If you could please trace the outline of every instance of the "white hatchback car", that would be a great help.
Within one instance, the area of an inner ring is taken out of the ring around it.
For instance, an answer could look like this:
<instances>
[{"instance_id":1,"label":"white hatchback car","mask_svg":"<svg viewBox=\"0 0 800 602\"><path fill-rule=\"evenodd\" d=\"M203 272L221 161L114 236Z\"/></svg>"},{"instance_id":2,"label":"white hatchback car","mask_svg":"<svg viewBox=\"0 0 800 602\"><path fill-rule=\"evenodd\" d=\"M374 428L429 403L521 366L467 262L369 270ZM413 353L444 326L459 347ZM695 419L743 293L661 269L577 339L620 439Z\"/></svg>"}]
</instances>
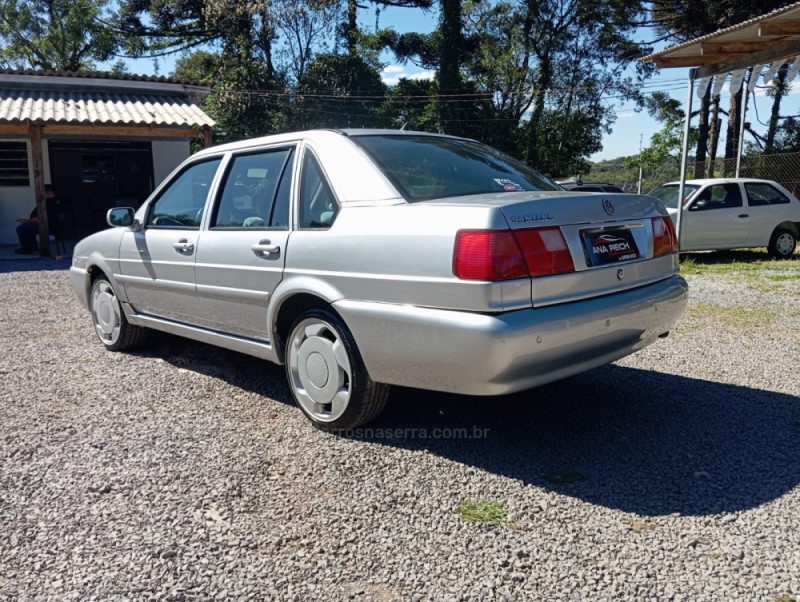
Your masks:
<instances>
[{"instance_id":1,"label":"white hatchback car","mask_svg":"<svg viewBox=\"0 0 800 602\"><path fill-rule=\"evenodd\" d=\"M718 250L737 248L767 247L772 256L778 258L790 258L794 252L800 230L800 202L785 188L774 181L742 178L693 179L685 183L684 212L682 219L681 251ZM648 194L661 200L667 208L673 222L677 222L679 182L671 182L658 187Z\"/></svg>"}]
</instances>

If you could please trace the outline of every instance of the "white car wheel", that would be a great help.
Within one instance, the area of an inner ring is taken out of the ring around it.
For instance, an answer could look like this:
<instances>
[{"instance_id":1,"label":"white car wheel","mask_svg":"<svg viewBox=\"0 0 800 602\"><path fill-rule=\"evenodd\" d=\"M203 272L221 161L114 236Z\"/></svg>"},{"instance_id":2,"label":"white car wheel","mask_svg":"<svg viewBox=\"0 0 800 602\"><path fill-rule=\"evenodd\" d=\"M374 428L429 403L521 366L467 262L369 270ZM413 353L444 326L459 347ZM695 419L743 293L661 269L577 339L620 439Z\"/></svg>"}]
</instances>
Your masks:
<instances>
[{"instance_id":1,"label":"white car wheel","mask_svg":"<svg viewBox=\"0 0 800 602\"><path fill-rule=\"evenodd\" d=\"M287 379L296 402L309 419L319 428L332 431L355 428L374 419L384 407L388 398L389 386L371 381L351 334L339 317L332 312L322 309L311 309L300 316L294 323L287 342L286 355Z\"/></svg>"}]
</instances>

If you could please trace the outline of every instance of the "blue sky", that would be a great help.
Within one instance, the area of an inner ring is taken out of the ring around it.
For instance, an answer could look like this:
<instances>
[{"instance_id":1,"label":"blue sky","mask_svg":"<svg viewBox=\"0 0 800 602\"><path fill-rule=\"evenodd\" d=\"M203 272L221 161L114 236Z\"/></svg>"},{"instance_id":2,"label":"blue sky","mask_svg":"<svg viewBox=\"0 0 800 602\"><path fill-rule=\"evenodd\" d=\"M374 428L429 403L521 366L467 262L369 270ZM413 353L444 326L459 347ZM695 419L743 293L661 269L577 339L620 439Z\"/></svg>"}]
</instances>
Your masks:
<instances>
[{"instance_id":1,"label":"blue sky","mask_svg":"<svg viewBox=\"0 0 800 602\"><path fill-rule=\"evenodd\" d=\"M612 159L633 154L638 151L641 136L646 147L652 134L660 129L660 125L642 111L637 112L633 104L608 101L617 117L610 133L603 136L603 149L591 157L593 161ZM412 31L424 33L432 31L436 27L438 16L435 11L425 13L417 9L386 7L380 11L380 26L384 28L390 27L401 33ZM687 92L688 69L663 69L645 84L648 91L663 90L680 101L685 108ZM430 78L434 73L424 71L411 63L397 64L388 52L381 56L386 65L382 73L383 81L391 86L403 77L414 78ZM759 120L766 123L771 107L772 99L765 95L763 89L756 89L756 96L751 96L748 107L747 120L752 123L757 131L766 131L766 125L760 125ZM797 77L790 94L784 98L781 111L782 115L798 114L800 110L800 77ZM131 73L154 74L156 70L153 60L147 59L127 60ZM361 11L361 26L371 29L375 26L376 15L373 7ZM163 57L158 60L158 72L166 76L174 69L175 57ZM727 110L729 98L726 85L722 92L722 107ZM694 109L698 109L698 100L695 95ZM724 139L719 142L722 149Z\"/></svg>"}]
</instances>

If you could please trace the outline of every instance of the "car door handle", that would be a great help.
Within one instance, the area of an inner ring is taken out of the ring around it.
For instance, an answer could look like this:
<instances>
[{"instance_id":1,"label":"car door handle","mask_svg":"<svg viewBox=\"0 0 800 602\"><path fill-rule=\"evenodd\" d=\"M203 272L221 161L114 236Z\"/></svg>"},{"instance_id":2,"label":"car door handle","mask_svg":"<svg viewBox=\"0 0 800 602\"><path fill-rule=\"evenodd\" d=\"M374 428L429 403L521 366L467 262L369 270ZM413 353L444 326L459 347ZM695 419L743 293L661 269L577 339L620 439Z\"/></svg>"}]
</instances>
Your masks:
<instances>
[{"instance_id":1,"label":"car door handle","mask_svg":"<svg viewBox=\"0 0 800 602\"><path fill-rule=\"evenodd\" d=\"M260 240L259 243L251 245L251 249L255 254L260 256L276 254L280 252L280 245L272 245L270 240Z\"/></svg>"},{"instance_id":2,"label":"car door handle","mask_svg":"<svg viewBox=\"0 0 800 602\"><path fill-rule=\"evenodd\" d=\"M184 254L191 254L194 249L194 243L189 243L187 239L183 238L177 242L173 243L173 248L178 252Z\"/></svg>"},{"instance_id":3,"label":"car door handle","mask_svg":"<svg viewBox=\"0 0 800 602\"><path fill-rule=\"evenodd\" d=\"M749 216L749 214L739 214L738 217L741 218L748 218Z\"/></svg>"}]
</instances>

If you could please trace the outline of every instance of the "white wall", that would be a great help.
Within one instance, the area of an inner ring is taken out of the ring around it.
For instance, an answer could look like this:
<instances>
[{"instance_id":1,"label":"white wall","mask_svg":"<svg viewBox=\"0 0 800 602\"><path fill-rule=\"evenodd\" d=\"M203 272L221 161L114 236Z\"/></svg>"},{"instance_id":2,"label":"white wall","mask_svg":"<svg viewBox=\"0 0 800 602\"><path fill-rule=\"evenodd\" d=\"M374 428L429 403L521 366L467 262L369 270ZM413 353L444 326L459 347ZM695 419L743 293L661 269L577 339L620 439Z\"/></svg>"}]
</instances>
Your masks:
<instances>
[{"instance_id":1,"label":"white wall","mask_svg":"<svg viewBox=\"0 0 800 602\"><path fill-rule=\"evenodd\" d=\"M8 187L0 186L0 244L18 244L16 233L17 219L21 217L27 218L35 207L36 203L33 182L33 175L30 140L19 139L13 141L23 141L27 143L28 151L28 161L30 185L26 187ZM51 183L49 167L47 140L42 140L42 149L44 160L44 175L45 183ZM10 141L12 139L3 139Z\"/></svg>"},{"instance_id":2,"label":"white wall","mask_svg":"<svg viewBox=\"0 0 800 602\"><path fill-rule=\"evenodd\" d=\"M154 174L154 183L156 187L184 160L190 156L190 145L189 140L152 140L152 147Z\"/></svg>"}]
</instances>

